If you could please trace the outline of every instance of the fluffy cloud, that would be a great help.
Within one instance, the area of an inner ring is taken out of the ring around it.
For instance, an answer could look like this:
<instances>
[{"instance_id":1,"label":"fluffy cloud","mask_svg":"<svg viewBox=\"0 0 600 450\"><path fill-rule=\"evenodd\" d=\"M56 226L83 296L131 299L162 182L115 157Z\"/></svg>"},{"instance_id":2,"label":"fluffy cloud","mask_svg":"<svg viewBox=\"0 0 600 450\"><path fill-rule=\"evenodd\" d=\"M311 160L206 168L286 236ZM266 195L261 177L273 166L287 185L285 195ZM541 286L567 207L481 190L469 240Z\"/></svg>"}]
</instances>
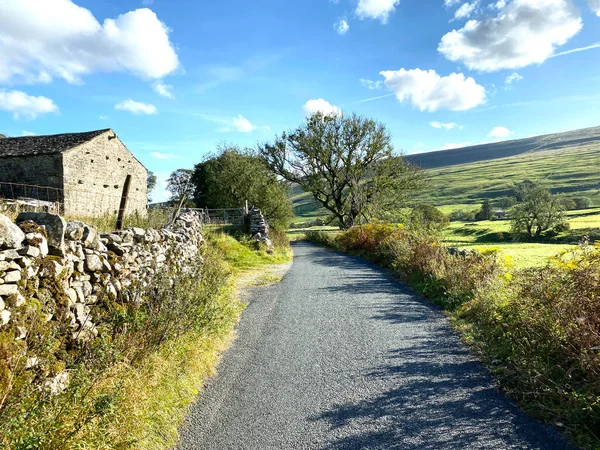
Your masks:
<instances>
[{"instance_id":1,"label":"fluffy cloud","mask_svg":"<svg viewBox=\"0 0 600 450\"><path fill-rule=\"evenodd\" d=\"M389 20L389 16L394 12L396 7L400 2L400 0L359 0L356 10L356 15L361 19L367 18L380 20L382 24L386 24Z\"/></svg>"},{"instance_id":2,"label":"fluffy cloud","mask_svg":"<svg viewBox=\"0 0 600 450\"><path fill-rule=\"evenodd\" d=\"M458 4L462 0L444 0L444 6L448 8L452 7Z\"/></svg>"},{"instance_id":3,"label":"fluffy cloud","mask_svg":"<svg viewBox=\"0 0 600 450\"><path fill-rule=\"evenodd\" d=\"M153 87L154 91L160 95L167 98L172 99L174 98L173 90L173 86L166 84L162 82L158 82L153 85Z\"/></svg>"},{"instance_id":4,"label":"fluffy cloud","mask_svg":"<svg viewBox=\"0 0 600 450\"><path fill-rule=\"evenodd\" d=\"M588 0L589 7L600 17L600 0Z\"/></svg>"},{"instance_id":5,"label":"fluffy cloud","mask_svg":"<svg viewBox=\"0 0 600 450\"><path fill-rule=\"evenodd\" d=\"M476 0L471 3L465 2L467 3L462 4L455 13L454 18L455 20L469 18L478 6L479 2L480 1Z\"/></svg>"},{"instance_id":6,"label":"fluffy cloud","mask_svg":"<svg viewBox=\"0 0 600 450\"><path fill-rule=\"evenodd\" d=\"M499 139L508 137L512 135L514 133L505 127L501 126L496 126L488 135L488 137L497 138Z\"/></svg>"},{"instance_id":7,"label":"fluffy cloud","mask_svg":"<svg viewBox=\"0 0 600 450\"><path fill-rule=\"evenodd\" d=\"M22 82L29 83L50 82L53 77L61 78L70 83L80 83L83 75L99 71L111 72L116 71L129 72L144 78L161 78L177 69L179 65L178 57L169 39L169 30L150 9L140 9L123 14L113 19L108 18L101 24L88 9L76 5L70 0L2 0L0 4L0 82Z\"/></svg>"},{"instance_id":8,"label":"fluffy cloud","mask_svg":"<svg viewBox=\"0 0 600 450\"><path fill-rule=\"evenodd\" d=\"M371 90L377 90L381 88L384 82L380 81L374 81L366 79L361 78L359 81L362 86L366 87Z\"/></svg>"},{"instance_id":9,"label":"fluffy cloud","mask_svg":"<svg viewBox=\"0 0 600 450\"><path fill-rule=\"evenodd\" d=\"M158 110L154 105L135 101L131 99L127 99L115 105L115 110L121 110L130 112L134 114L141 115L150 115L157 114Z\"/></svg>"},{"instance_id":10,"label":"fluffy cloud","mask_svg":"<svg viewBox=\"0 0 600 450\"><path fill-rule=\"evenodd\" d=\"M169 153L153 152L152 151L151 155L153 158L161 160L170 160L177 159L180 157L177 155Z\"/></svg>"},{"instance_id":11,"label":"fluffy cloud","mask_svg":"<svg viewBox=\"0 0 600 450\"><path fill-rule=\"evenodd\" d=\"M396 71L383 71L379 73L385 78L385 85L394 93L400 102L410 99L413 105L417 107L422 111L428 111L432 112L442 109L457 111L468 110L484 103L486 99L485 88L477 83L472 77L466 78L464 74L453 73L448 76L442 77L433 70L414 69L410 70L401 69Z\"/></svg>"},{"instance_id":12,"label":"fluffy cloud","mask_svg":"<svg viewBox=\"0 0 600 450\"><path fill-rule=\"evenodd\" d=\"M340 20L334 24L334 28L339 35L343 35L348 31L350 27L346 20L340 19L342 20Z\"/></svg>"},{"instance_id":13,"label":"fluffy cloud","mask_svg":"<svg viewBox=\"0 0 600 450\"><path fill-rule=\"evenodd\" d=\"M448 150L466 147L467 147L473 144L470 142L465 142L461 143L448 143L441 147L435 150Z\"/></svg>"},{"instance_id":14,"label":"fluffy cloud","mask_svg":"<svg viewBox=\"0 0 600 450\"><path fill-rule=\"evenodd\" d=\"M0 90L0 110L11 112L16 120L23 116L28 119L34 119L39 115L58 111L58 107L51 99L41 96L31 96L21 91L13 90Z\"/></svg>"},{"instance_id":15,"label":"fluffy cloud","mask_svg":"<svg viewBox=\"0 0 600 450\"><path fill-rule=\"evenodd\" d=\"M431 122L430 121L430 126L437 129L442 129L451 130L455 128L462 129L463 127L453 122L449 123L443 123L435 121Z\"/></svg>"},{"instance_id":16,"label":"fluffy cloud","mask_svg":"<svg viewBox=\"0 0 600 450\"><path fill-rule=\"evenodd\" d=\"M256 127L247 119L241 115L236 116L238 117L233 118L232 123L233 128L237 131L241 133L249 133L253 131Z\"/></svg>"},{"instance_id":17,"label":"fluffy cloud","mask_svg":"<svg viewBox=\"0 0 600 450\"><path fill-rule=\"evenodd\" d=\"M303 107L304 112L308 115L311 115L319 112L326 116L333 115L342 115L342 111L339 107L332 105L324 99L315 99L307 101Z\"/></svg>"},{"instance_id":18,"label":"fluffy cloud","mask_svg":"<svg viewBox=\"0 0 600 450\"><path fill-rule=\"evenodd\" d=\"M570 0L515 0L504 5L500 2L496 4L500 9L495 17L488 17L481 20L469 20L462 29L452 31L444 35L437 49L449 60L463 63L471 70L491 71L520 68L536 63L541 63L550 57L558 46L563 45L581 30L582 24L580 13Z\"/></svg>"},{"instance_id":19,"label":"fluffy cloud","mask_svg":"<svg viewBox=\"0 0 600 450\"><path fill-rule=\"evenodd\" d=\"M505 82L507 85L511 85L513 82L517 82L523 80L523 76L522 76L516 72L513 72L513 73L506 77Z\"/></svg>"}]
</instances>

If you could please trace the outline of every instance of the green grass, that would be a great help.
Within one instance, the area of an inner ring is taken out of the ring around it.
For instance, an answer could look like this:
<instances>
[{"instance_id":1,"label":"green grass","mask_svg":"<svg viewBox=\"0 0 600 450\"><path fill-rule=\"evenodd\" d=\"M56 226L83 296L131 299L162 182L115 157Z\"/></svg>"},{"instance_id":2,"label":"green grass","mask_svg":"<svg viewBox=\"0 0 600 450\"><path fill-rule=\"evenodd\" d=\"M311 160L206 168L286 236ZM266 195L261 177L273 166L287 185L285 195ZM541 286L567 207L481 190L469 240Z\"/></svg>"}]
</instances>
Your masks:
<instances>
[{"instance_id":1,"label":"green grass","mask_svg":"<svg viewBox=\"0 0 600 450\"><path fill-rule=\"evenodd\" d=\"M224 260L231 265L236 272L241 272L259 268L262 266L286 263L292 261L292 253L290 247L276 247L273 253L269 254L262 248L253 248L254 244L248 239L241 242L230 235L223 233L208 233L207 238L211 245L216 246L222 253Z\"/></svg>"}]
</instances>

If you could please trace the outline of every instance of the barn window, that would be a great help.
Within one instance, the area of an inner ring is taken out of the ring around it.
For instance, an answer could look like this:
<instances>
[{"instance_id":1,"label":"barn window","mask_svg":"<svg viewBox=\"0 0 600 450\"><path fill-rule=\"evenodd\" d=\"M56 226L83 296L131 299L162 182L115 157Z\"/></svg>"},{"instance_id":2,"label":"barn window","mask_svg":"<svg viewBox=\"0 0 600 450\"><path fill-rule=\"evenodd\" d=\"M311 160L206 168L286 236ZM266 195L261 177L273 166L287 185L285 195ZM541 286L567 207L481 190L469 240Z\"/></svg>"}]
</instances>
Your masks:
<instances>
[{"instance_id":1,"label":"barn window","mask_svg":"<svg viewBox=\"0 0 600 450\"><path fill-rule=\"evenodd\" d=\"M108 188L110 186L106 184L103 185L104 188Z\"/></svg>"}]
</instances>

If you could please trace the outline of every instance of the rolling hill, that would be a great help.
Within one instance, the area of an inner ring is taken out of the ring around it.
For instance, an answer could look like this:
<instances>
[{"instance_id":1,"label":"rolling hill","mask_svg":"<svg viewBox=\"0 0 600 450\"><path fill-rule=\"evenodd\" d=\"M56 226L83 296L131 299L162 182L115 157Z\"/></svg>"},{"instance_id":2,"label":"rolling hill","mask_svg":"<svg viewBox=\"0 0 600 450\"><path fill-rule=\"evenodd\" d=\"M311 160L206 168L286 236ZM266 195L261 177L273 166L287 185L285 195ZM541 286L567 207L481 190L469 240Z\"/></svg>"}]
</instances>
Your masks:
<instances>
[{"instance_id":1,"label":"rolling hill","mask_svg":"<svg viewBox=\"0 0 600 450\"><path fill-rule=\"evenodd\" d=\"M509 195L514 185L526 179L542 182L555 193L561 193L571 197L578 196L590 197L595 205L600 205L600 127L579 130L457 149L409 155L405 158L411 162L424 168L430 181L428 190L415 199L415 203L429 203L439 206L445 206L444 211L449 212L457 205L479 204L485 198L493 199ZM328 215L315 201L298 186L294 186L289 192L299 221Z\"/></svg>"}]
</instances>

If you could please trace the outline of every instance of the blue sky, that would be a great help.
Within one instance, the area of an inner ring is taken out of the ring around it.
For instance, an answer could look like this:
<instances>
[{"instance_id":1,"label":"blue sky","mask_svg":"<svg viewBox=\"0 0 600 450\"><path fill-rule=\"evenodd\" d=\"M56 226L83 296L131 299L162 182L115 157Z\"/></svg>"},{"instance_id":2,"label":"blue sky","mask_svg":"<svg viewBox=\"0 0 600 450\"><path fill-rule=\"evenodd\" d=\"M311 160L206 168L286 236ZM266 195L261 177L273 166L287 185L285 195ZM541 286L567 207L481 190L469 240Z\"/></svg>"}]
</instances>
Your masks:
<instances>
[{"instance_id":1,"label":"blue sky","mask_svg":"<svg viewBox=\"0 0 600 450\"><path fill-rule=\"evenodd\" d=\"M176 168L190 168L223 142L251 147L299 124L309 111L356 112L384 122L393 134L396 150L411 153L600 125L600 0L257 0L253 2L230 0L215 2L191 0L0 0L0 132L14 136L113 128L132 152L163 181ZM161 186L153 196L155 200L165 199Z\"/></svg>"}]
</instances>

